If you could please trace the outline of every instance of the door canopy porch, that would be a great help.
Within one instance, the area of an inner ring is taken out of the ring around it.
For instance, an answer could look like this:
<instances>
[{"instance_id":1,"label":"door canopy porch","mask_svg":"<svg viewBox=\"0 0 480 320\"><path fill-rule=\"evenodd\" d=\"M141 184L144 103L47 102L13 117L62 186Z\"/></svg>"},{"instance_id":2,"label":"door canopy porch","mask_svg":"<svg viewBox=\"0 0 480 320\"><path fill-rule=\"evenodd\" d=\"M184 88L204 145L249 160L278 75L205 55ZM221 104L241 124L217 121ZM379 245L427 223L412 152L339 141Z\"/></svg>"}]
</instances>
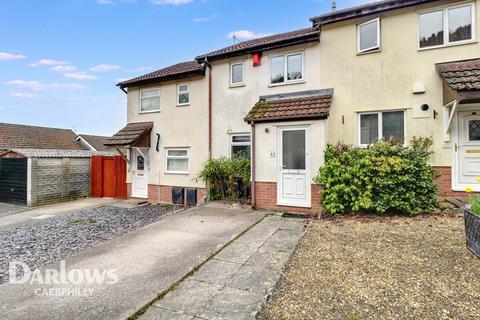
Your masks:
<instances>
[{"instance_id":1,"label":"door canopy porch","mask_svg":"<svg viewBox=\"0 0 480 320\"><path fill-rule=\"evenodd\" d=\"M105 146L118 149L137 148L150 148L150 133L153 127L153 122L140 122L136 123L130 123L125 127L111 137L107 139Z\"/></svg>"}]
</instances>

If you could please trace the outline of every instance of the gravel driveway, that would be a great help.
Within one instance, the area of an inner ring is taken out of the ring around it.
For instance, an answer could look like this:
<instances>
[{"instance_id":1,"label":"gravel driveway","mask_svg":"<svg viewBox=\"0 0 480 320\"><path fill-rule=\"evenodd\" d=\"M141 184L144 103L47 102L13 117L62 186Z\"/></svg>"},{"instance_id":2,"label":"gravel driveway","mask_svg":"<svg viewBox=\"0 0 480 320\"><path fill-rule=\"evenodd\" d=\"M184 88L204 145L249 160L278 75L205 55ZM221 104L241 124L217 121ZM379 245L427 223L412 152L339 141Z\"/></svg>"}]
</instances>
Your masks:
<instances>
[{"instance_id":1,"label":"gravel driveway","mask_svg":"<svg viewBox=\"0 0 480 320\"><path fill-rule=\"evenodd\" d=\"M284 276L259 319L447 319L480 319L480 260L472 255L465 246L463 215L450 216L398 217L366 218L352 217L326 221L314 221L310 226L295 255L290 262Z\"/></svg>"},{"instance_id":2,"label":"gravel driveway","mask_svg":"<svg viewBox=\"0 0 480 320\"><path fill-rule=\"evenodd\" d=\"M21 261L25 263L32 269L58 261L66 257L133 230L154 222L161 218L164 214L172 210L170 207L155 205L132 208L122 208L105 206L81 211L67 216L50 218L31 224L26 224L0 231L0 284L8 282L8 269L10 261Z\"/></svg>"}]
</instances>

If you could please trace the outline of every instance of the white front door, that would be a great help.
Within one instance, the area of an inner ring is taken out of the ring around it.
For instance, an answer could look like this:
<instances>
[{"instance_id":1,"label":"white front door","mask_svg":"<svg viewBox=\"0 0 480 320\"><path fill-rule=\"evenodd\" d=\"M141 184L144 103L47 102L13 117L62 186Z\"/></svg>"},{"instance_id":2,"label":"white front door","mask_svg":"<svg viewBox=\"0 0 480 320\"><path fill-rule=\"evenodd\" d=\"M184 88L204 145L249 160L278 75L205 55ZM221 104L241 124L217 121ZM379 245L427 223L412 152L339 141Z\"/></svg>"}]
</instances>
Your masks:
<instances>
[{"instance_id":1,"label":"white front door","mask_svg":"<svg viewBox=\"0 0 480 320\"><path fill-rule=\"evenodd\" d=\"M132 150L133 157L132 162L133 167L132 174L132 196L139 198L148 198L148 176L147 163L142 155L136 150Z\"/></svg>"},{"instance_id":2,"label":"white front door","mask_svg":"<svg viewBox=\"0 0 480 320\"><path fill-rule=\"evenodd\" d=\"M458 166L457 179L458 183L461 187L471 186L475 191L480 185L477 179L480 175L480 110L477 111L466 111L458 112L458 145L456 146L458 159Z\"/></svg>"},{"instance_id":3,"label":"white front door","mask_svg":"<svg viewBox=\"0 0 480 320\"><path fill-rule=\"evenodd\" d=\"M277 204L282 205L304 207L310 207L311 203L310 195L309 158L309 136L307 127L285 127L278 129L279 141L278 153L279 157L279 175L277 187Z\"/></svg>"}]
</instances>

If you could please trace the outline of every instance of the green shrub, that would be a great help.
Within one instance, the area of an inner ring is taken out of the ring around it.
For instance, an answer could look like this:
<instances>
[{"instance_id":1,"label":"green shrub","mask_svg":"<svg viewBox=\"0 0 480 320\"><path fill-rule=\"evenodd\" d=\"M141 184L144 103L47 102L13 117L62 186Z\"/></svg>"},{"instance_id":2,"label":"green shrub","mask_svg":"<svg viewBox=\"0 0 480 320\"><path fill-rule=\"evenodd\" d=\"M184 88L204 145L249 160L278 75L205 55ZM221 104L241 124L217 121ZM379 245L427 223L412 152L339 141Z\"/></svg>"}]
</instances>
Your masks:
<instances>
[{"instance_id":1,"label":"green shrub","mask_svg":"<svg viewBox=\"0 0 480 320\"><path fill-rule=\"evenodd\" d=\"M364 211L378 213L395 212L413 215L433 210L438 206L437 197L438 189L435 181L438 177L438 173L427 162L432 153L430 149L433 143L431 138L413 138L407 148L394 143L381 141L367 148L358 148L342 144L329 145L325 152L325 164L320 168L318 176L314 179L316 183L323 185L324 189L321 193L321 203L328 213L357 212Z\"/></svg>"},{"instance_id":2,"label":"green shrub","mask_svg":"<svg viewBox=\"0 0 480 320\"><path fill-rule=\"evenodd\" d=\"M228 199L231 200L248 197L248 191L250 183L250 161L246 159L236 158L224 158L209 160L205 165L198 178L206 182L208 188L210 200Z\"/></svg>"}]
</instances>

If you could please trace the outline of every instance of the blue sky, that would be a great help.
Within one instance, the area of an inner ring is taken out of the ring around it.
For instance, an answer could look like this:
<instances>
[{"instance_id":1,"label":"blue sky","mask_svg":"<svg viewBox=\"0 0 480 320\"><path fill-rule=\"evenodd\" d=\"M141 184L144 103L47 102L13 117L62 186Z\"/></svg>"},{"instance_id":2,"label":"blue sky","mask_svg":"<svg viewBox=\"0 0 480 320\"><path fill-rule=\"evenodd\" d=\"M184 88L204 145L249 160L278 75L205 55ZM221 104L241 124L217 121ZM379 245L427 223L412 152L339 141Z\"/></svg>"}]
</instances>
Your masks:
<instances>
[{"instance_id":1,"label":"blue sky","mask_svg":"<svg viewBox=\"0 0 480 320\"><path fill-rule=\"evenodd\" d=\"M242 40L259 35L283 32L309 26L309 17L330 11L331 0L284 0L268 1L246 0L56 0L17 0L0 2L0 122L6 122L74 129L81 133L111 135L126 123L126 95L114 85L120 80L127 79L175 63L192 59L197 55L232 44L229 34L236 32ZM360 4L362 0L337 0L337 8Z\"/></svg>"}]
</instances>

